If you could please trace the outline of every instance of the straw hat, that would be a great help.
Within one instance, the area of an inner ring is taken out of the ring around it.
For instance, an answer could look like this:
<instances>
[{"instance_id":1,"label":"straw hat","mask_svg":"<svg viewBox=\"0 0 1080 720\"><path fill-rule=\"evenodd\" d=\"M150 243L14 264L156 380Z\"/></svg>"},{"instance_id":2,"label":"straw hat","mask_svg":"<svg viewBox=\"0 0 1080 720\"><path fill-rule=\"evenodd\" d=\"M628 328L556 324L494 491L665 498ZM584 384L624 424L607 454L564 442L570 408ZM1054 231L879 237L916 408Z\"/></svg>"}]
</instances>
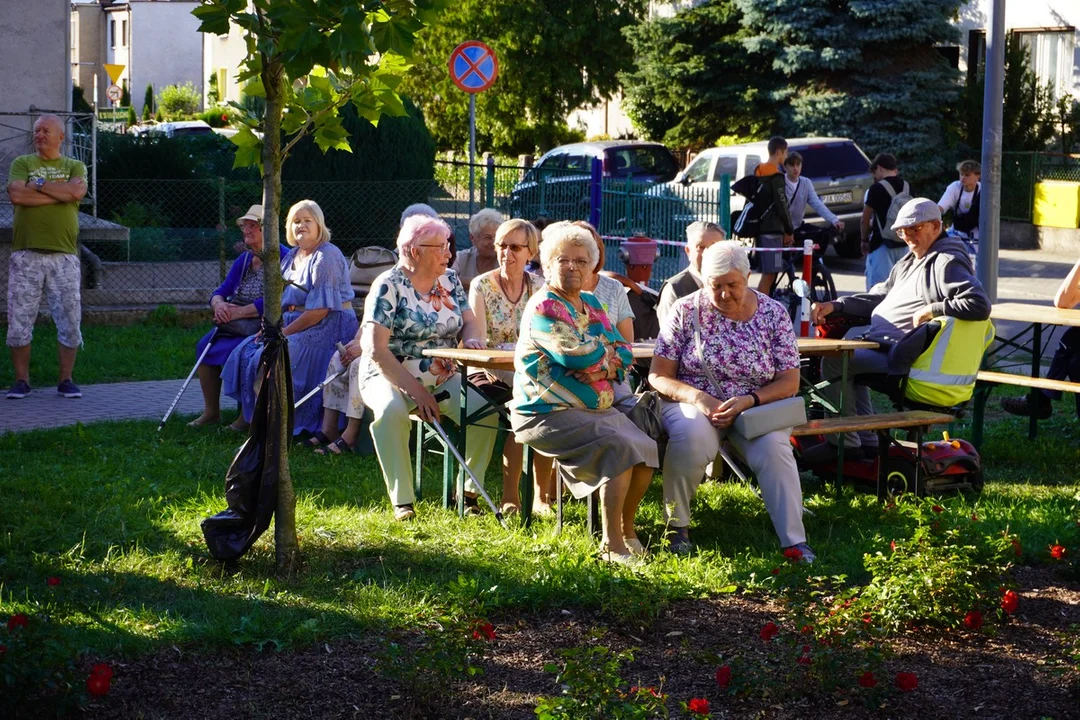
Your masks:
<instances>
[{"instance_id":1,"label":"straw hat","mask_svg":"<svg viewBox=\"0 0 1080 720\"><path fill-rule=\"evenodd\" d=\"M245 220L252 220L258 222L261 226L263 219L263 208L261 204L257 204L250 206L247 213L236 219L236 225L241 227Z\"/></svg>"}]
</instances>

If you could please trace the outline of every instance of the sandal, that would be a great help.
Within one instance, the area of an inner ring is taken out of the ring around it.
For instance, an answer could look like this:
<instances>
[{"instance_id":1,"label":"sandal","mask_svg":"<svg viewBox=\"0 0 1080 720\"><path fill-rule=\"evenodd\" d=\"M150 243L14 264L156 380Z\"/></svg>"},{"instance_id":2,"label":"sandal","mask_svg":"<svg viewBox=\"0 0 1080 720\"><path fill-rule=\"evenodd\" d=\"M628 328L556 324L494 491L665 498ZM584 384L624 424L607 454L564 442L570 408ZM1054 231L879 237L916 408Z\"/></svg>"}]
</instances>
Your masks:
<instances>
[{"instance_id":1,"label":"sandal","mask_svg":"<svg viewBox=\"0 0 1080 720\"><path fill-rule=\"evenodd\" d=\"M415 518L415 511L412 504L404 504L402 505L398 505L394 507L394 518L398 521L408 521Z\"/></svg>"},{"instance_id":2,"label":"sandal","mask_svg":"<svg viewBox=\"0 0 1080 720\"><path fill-rule=\"evenodd\" d=\"M308 438L302 444L313 449L330 444L332 440L320 430L317 430Z\"/></svg>"},{"instance_id":3,"label":"sandal","mask_svg":"<svg viewBox=\"0 0 1080 720\"><path fill-rule=\"evenodd\" d=\"M324 446L315 448L314 453L321 456L326 456L330 455L339 456L346 453L352 453L354 446L345 441L343 437L340 437Z\"/></svg>"}]
</instances>

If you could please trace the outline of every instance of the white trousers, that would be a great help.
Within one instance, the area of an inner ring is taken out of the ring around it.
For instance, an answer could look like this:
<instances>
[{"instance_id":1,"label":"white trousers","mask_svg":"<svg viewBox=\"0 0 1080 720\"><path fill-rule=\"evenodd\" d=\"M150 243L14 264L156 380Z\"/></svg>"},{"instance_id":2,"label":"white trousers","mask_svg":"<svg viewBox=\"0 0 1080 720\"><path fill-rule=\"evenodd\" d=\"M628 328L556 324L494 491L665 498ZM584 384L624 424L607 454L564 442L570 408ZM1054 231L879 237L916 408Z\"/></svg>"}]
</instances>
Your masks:
<instances>
[{"instance_id":1,"label":"white trousers","mask_svg":"<svg viewBox=\"0 0 1080 720\"><path fill-rule=\"evenodd\" d=\"M714 427L696 407L690 404L663 401L662 412L664 425L669 435L663 470L663 486L665 518L672 527L687 527L690 522L690 506L697 488L704 479L707 466L715 459L722 441L728 441L748 465L756 478L767 509L782 547L786 547L807 541L802 516L801 485L789 438L790 432L775 431L750 440Z\"/></svg>"},{"instance_id":2,"label":"white trousers","mask_svg":"<svg viewBox=\"0 0 1080 720\"><path fill-rule=\"evenodd\" d=\"M371 424L371 433L377 456L392 504L397 505L414 503L413 470L409 446L410 428L409 413L416 407L413 402L380 375L366 380L360 390L362 401L372 410L374 418ZM491 415L480 421L481 425L470 425L467 433L465 457L467 463L482 484L496 441L499 416ZM457 423L460 404L460 375L456 373L435 390L435 394L447 390L450 396L439 404L442 414L440 424L449 421ZM488 401L470 388L467 399L468 412L474 412ZM466 479L466 492L477 493L478 489L470 479Z\"/></svg>"}]
</instances>

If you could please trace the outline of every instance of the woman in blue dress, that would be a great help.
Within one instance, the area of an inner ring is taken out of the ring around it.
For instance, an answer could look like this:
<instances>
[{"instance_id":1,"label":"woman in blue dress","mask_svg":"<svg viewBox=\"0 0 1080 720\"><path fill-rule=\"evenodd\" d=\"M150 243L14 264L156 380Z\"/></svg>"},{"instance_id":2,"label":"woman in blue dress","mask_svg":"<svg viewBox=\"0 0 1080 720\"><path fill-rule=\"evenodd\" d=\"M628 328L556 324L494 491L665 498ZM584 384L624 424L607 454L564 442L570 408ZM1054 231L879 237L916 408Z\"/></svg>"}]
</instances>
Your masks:
<instances>
[{"instance_id":1,"label":"woman in blue dress","mask_svg":"<svg viewBox=\"0 0 1080 720\"><path fill-rule=\"evenodd\" d=\"M302 200L291 207L286 218L286 239L292 248L280 262L285 285L282 295L282 317L283 333L287 339L292 373L294 399L299 399L324 379L327 366L338 342L347 342L357 333L358 321L351 304L354 293L349 281L347 260L339 249L330 242L330 230L326 227L323 212L313 200ZM256 398L256 373L263 346L256 338L249 338L240 344L231 354L222 371L224 393L240 402L243 422L250 422ZM323 409L321 395L317 394L294 413L294 435L306 431L313 433L319 429Z\"/></svg>"},{"instance_id":2,"label":"woman in blue dress","mask_svg":"<svg viewBox=\"0 0 1080 720\"><path fill-rule=\"evenodd\" d=\"M255 332L263 310L263 266L259 255L263 249L263 234L262 227L263 209L261 205L252 205L244 216L237 218L236 223L242 230L244 243L249 249L235 260L221 286L215 290L209 302L216 327L201 338L195 347L196 358L202 358L197 370L204 401L204 412L188 425L194 427L217 423L220 417L221 368L232 352L247 336ZM252 326L245 332L239 333L242 323ZM202 354L209 343L210 347L204 358ZM289 249L282 246L283 257Z\"/></svg>"}]
</instances>

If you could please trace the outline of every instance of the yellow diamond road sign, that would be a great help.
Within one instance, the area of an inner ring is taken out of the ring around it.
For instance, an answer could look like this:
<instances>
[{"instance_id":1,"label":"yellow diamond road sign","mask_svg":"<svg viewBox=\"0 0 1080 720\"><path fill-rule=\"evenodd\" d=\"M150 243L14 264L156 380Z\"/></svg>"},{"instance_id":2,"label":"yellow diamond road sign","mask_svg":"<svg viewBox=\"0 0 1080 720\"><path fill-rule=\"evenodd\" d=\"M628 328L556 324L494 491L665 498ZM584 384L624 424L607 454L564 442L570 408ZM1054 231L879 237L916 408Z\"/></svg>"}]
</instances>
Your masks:
<instances>
[{"instance_id":1,"label":"yellow diamond road sign","mask_svg":"<svg viewBox=\"0 0 1080 720\"><path fill-rule=\"evenodd\" d=\"M120 76L125 69L125 65L117 64L104 64L104 67L113 84L118 83Z\"/></svg>"}]
</instances>

